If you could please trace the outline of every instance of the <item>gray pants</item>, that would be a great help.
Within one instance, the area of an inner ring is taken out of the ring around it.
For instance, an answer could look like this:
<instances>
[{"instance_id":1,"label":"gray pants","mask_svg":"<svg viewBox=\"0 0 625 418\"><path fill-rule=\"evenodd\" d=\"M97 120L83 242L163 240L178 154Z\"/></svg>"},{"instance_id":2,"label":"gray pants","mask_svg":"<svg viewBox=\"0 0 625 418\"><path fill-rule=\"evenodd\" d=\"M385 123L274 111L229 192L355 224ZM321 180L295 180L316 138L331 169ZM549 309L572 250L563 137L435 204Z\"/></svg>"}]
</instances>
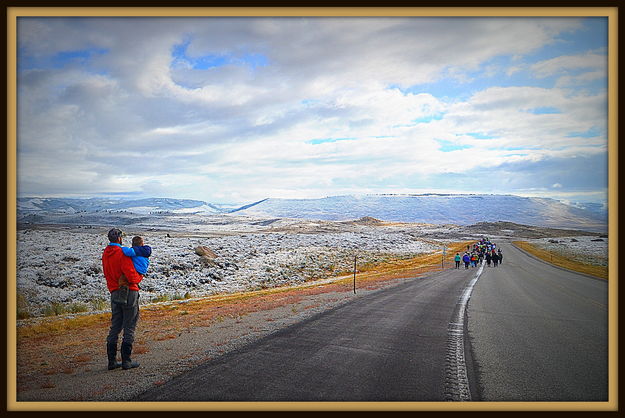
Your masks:
<instances>
[{"instance_id":1,"label":"gray pants","mask_svg":"<svg viewBox=\"0 0 625 418\"><path fill-rule=\"evenodd\" d=\"M107 344L117 344L119 333L124 330L122 343L132 345L134 340L135 329L139 318L139 292L131 290L129 292L127 305L111 301L111 308L112 312L111 325L107 340Z\"/></svg>"}]
</instances>

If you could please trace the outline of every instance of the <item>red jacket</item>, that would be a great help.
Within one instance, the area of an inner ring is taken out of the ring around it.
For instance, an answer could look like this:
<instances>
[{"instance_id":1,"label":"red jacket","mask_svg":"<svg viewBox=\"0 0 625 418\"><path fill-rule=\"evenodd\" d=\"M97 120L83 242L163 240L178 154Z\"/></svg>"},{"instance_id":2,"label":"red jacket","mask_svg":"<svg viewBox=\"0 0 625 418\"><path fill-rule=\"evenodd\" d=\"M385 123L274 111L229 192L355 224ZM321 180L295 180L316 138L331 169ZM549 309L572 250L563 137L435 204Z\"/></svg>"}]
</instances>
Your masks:
<instances>
[{"instance_id":1,"label":"red jacket","mask_svg":"<svg viewBox=\"0 0 625 418\"><path fill-rule=\"evenodd\" d=\"M137 273L131 258L124 255L120 246L116 244L109 244L104 250L102 257L103 270L107 283L107 287L111 293L119 288L118 281L123 272L127 279L129 284L129 289L138 291L139 289L138 285L144 277Z\"/></svg>"}]
</instances>

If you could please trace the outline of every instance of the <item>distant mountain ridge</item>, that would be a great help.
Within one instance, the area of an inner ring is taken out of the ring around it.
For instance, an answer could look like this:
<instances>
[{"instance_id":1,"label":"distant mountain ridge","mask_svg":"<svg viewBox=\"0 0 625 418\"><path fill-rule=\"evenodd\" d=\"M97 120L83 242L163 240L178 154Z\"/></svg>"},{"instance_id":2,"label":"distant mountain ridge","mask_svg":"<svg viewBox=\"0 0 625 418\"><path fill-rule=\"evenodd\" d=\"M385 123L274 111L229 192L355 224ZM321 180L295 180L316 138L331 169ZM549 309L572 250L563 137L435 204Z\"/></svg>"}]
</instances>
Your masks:
<instances>
[{"instance_id":1,"label":"distant mountain ridge","mask_svg":"<svg viewBox=\"0 0 625 418\"><path fill-rule=\"evenodd\" d=\"M507 195L447 194L421 194L417 195L387 195L337 196L318 199L266 199L233 212L253 216L263 216L344 221L368 216L387 221L423 223L468 225L480 222L508 221L513 223L560 228L592 230L607 230L607 215L568 205L553 199Z\"/></svg>"},{"instance_id":2,"label":"distant mountain ridge","mask_svg":"<svg viewBox=\"0 0 625 418\"><path fill-rule=\"evenodd\" d=\"M57 213L77 213L84 212L89 213L105 211L125 211L140 214L148 214L156 212L185 213L221 213L232 209L230 208L225 209L216 205L197 200L165 198L151 198L137 199L103 198L76 199L71 198L17 198L17 211L25 214L38 212Z\"/></svg>"},{"instance_id":3,"label":"distant mountain ridge","mask_svg":"<svg viewBox=\"0 0 625 418\"><path fill-rule=\"evenodd\" d=\"M238 207L214 204L198 200L161 198L131 199L98 198L84 199L58 198L17 198L18 221L41 222L45 219L51 221L50 216L66 216L67 221L71 222L67 216L77 214L129 213L144 216L175 215L205 215L226 214L264 217L343 221L369 217L386 221L419 223L468 225L483 222L507 221L520 224L558 228L603 231L607 231L607 213L599 211L596 206L592 206L593 210L564 204L554 199L506 195L449 194L390 195L379 194L356 196L336 196L317 199L283 199L269 198Z\"/></svg>"}]
</instances>

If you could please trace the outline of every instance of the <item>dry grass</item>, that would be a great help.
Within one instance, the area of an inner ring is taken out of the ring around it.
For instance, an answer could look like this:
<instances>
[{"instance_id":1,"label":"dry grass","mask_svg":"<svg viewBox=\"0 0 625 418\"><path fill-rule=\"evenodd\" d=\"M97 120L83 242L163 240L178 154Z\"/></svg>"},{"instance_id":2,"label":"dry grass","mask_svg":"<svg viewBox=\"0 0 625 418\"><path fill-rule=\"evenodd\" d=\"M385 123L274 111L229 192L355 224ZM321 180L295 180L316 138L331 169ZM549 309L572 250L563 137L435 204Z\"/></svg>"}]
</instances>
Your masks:
<instances>
[{"instance_id":1,"label":"dry grass","mask_svg":"<svg viewBox=\"0 0 625 418\"><path fill-rule=\"evenodd\" d=\"M177 334L173 334L169 333L171 334L166 334L157 336L155 339L157 341L163 341L177 338Z\"/></svg>"},{"instance_id":2,"label":"dry grass","mask_svg":"<svg viewBox=\"0 0 625 418\"><path fill-rule=\"evenodd\" d=\"M55 317L49 318L36 322L31 325L25 325L17 329L18 343L21 338L30 338L45 335L56 335L61 334L70 329L83 328L101 324L111 319L109 314L92 314L73 318Z\"/></svg>"},{"instance_id":3,"label":"dry grass","mask_svg":"<svg viewBox=\"0 0 625 418\"><path fill-rule=\"evenodd\" d=\"M149 352L149 348L145 345L135 345L133 348L133 352L136 354L144 354L148 352Z\"/></svg>"},{"instance_id":4,"label":"dry grass","mask_svg":"<svg viewBox=\"0 0 625 418\"><path fill-rule=\"evenodd\" d=\"M514 241L512 244L525 251L541 259L554 265L578 272L587 274L604 279L608 279L608 267L583 263L578 261L574 261L557 253L543 249L524 241Z\"/></svg>"},{"instance_id":5,"label":"dry grass","mask_svg":"<svg viewBox=\"0 0 625 418\"><path fill-rule=\"evenodd\" d=\"M81 363L85 363L90 361L91 359L92 361L92 356L85 354L80 354L75 357L74 356L74 361Z\"/></svg>"}]
</instances>

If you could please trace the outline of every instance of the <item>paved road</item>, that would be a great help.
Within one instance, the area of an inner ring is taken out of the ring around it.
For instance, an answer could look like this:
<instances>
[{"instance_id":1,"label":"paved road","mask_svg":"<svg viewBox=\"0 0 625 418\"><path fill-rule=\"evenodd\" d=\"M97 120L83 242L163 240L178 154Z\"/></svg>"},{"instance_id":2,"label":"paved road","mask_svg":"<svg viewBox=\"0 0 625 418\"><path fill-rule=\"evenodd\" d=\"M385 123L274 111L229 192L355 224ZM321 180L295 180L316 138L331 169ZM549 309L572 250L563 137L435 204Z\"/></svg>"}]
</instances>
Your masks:
<instances>
[{"instance_id":1,"label":"paved road","mask_svg":"<svg viewBox=\"0 0 625 418\"><path fill-rule=\"evenodd\" d=\"M285 329L243 349L227 354L140 396L137 400L172 401L181 400L200 401L439 401L445 399L446 381L446 349L448 324L465 285L474 275L474 271L448 270L357 298L347 304Z\"/></svg>"},{"instance_id":2,"label":"paved road","mask_svg":"<svg viewBox=\"0 0 625 418\"><path fill-rule=\"evenodd\" d=\"M606 280L594 279L559 269L529 257L509 244L502 243L504 254L503 266L495 268L485 268L474 289L468 311L468 328L474 360L477 365L481 399L485 401L608 401L608 289Z\"/></svg>"},{"instance_id":3,"label":"paved road","mask_svg":"<svg viewBox=\"0 0 625 418\"><path fill-rule=\"evenodd\" d=\"M151 401L434 401L457 400L456 362L460 358L466 365L471 400L497 401L566 400L607 400L607 283L558 269L531 258L508 245L503 245L505 256L503 265L497 268L484 268L479 280L474 282L478 269L452 269L409 281L395 287L356 298L347 304L280 331L242 349L226 354L139 396L136 400ZM459 301L471 283L475 283L466 314L465 333L466 351L450 350L450 339L459 320Z\"/></svg>"}]
</instances>

